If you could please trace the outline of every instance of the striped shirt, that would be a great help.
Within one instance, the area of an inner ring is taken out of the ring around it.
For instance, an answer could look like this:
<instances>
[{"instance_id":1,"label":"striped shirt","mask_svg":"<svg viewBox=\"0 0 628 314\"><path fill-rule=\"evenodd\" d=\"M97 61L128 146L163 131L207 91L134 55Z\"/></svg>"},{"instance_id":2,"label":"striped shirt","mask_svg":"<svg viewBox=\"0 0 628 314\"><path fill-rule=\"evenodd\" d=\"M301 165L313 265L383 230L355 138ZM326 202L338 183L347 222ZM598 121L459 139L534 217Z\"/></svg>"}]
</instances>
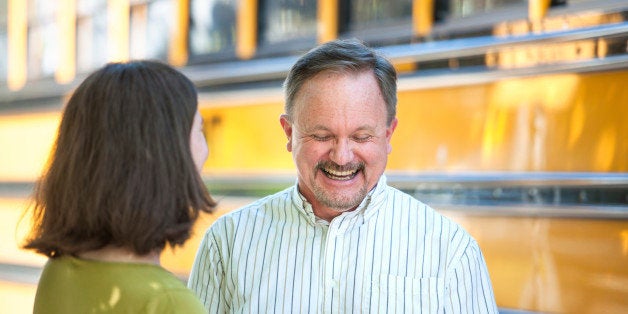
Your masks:
<instances>
[{"instance_id":1,"label":"striped shirt","mask_svg":"<svg viewBox=\"0 0 628 314\"><path fill-rule=\"evenodd\" d=\"M329 223L315 217L310 205L298 191L296 185L219 218L206 232L198 250L188 285L202 301L210 313L467 313L497 313L492 287L484 259L476 241L458 225L409 195L387 185L383 175L377 185L354 211L343 213Z\"/></svg>"}]
</instances>

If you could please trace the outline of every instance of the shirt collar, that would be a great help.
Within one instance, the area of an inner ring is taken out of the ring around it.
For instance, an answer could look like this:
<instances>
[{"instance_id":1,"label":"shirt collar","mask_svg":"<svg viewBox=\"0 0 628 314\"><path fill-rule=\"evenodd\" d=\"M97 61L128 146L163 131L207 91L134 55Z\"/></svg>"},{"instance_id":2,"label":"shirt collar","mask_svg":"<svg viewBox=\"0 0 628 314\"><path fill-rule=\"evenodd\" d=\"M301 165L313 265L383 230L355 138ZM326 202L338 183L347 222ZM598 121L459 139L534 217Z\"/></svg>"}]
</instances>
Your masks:
<instances>
[{"instance_id":1,"label":"shirt collar","mask_svg":"<svg viewBox=\"0 0 628 314\"><path fill-rule=\"evenodd\" d=\"M387 186L387 180L386 176L382 174L379 179L376 185L365 197L355 210L343 213L334 219L341 219L345 221L352 220L356 218L360 218L360 220L365 221L378 211L378 209L382 207L381 205L385 200L385 193ZM307 219L311 224L322 224L329 225L328 222L315 216L311 205L298 190L298 179L291 191L291 198L294 205Z\"/></svg>"}]
</instances>

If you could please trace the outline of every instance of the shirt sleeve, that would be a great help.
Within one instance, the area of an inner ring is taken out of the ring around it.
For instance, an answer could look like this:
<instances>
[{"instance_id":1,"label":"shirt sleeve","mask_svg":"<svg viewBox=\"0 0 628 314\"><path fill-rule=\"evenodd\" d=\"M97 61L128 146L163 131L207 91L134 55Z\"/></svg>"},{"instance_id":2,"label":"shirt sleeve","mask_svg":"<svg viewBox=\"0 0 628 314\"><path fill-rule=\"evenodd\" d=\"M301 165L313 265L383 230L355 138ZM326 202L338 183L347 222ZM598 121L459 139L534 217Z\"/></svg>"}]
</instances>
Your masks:
<instances>
[{"instance_id":1,"label":"shirt sleeve","mask_svg":"<svg viewBox=\"0 0 628 314\"><path fill-rule=\"evenodd\" d=\"M229 308L225 295L224 278L225 274L217 240L211 228L206 233L201 242L194 261L188 282L188 288L192 290L201 301L208 312L213 313L226 313Z\"/></svg>"},{"instance_id":2,"label":"shirt sleeve","mask_svg":"<svg viewBox=\"0 0 628 314\"><path fill-rule=\"evenodd\" d=\"M447 300L445 307L445 313L498 313L498 311L489 275L484 258L476 241L471 239L460 258L449 273L449 277L446 288Z\"/></svg>"}]
</instances>

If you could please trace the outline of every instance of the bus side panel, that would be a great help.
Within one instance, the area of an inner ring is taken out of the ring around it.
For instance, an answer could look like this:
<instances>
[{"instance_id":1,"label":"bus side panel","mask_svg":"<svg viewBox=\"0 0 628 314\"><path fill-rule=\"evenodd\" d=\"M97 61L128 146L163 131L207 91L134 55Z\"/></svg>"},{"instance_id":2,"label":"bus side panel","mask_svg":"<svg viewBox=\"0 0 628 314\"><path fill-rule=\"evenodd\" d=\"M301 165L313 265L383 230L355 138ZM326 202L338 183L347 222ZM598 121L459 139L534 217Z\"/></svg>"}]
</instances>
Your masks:
<instances>
[{"instance_id":1,"label":"bus side panel","mask_svg":"<svg viewBox=\"0 0 628 314\"><path fill-rule=\"evenodd\" d=\"M527 216L496 216L471 215L462 211L444 211L442 213L463 225L477 240L485 257L499 307L524 309L554 313L619 313L628 308L628 266L628 221L608 219L559 218Z\"/></svg>"},{"instance_id":2,"label":"bus side panel","mask_svg":"<svg viewBox=\"0 0 628 314\"><path fill-rule=\"evenodd\" d=\"M420 89L401 91L399 95L398 114L399 123L392 141L393 150L389 162L388 170L413 171L476 171L480 170L501 171L579 171L624 172L628 170L626 160L628 153L628 90L624 87L628 79L628 71L582 74L565 74L505 80L491 83L432 89Z\"/></svg>"},{"instance_id":3,"label":"bus side panel","mask_svg":"<svg viewBox=\"0 0 628 314\"><path fill-rule=\"evenodd\" d=\"M628 70L604 73L568 74L512 79L482 84L423 89L419 86L399 92L398 113L399 124L392 139L393 150L389 158L388 171L564 171L623 172L628 171L628 107L628 90L622 86L628 79ZM242 170L265 173L290 172L294 168L290 155L285 149L286 140L277 119L283 111L282 100L260 102L250 98L247 105L231 106L233 99L225 98L213 102L208 94L207 103L202 109L211 153L206 169L212 173L226 173Z\"/></svg>"}]
</instances>

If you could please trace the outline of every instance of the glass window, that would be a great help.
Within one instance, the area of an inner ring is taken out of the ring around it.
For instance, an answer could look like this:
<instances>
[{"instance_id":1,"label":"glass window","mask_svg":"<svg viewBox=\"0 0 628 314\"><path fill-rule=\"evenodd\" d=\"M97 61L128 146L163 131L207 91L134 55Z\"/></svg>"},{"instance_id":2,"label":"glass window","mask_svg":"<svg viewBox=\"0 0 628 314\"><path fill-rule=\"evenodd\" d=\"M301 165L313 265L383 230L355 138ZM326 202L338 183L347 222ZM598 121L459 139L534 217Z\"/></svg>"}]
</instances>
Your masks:
<instances>
[{"instance_id":1,"label":"glass window","mask_svg":"<svg viewBox=\"0 0 628 314\"><path fill-rule=\"evenodd\" d=\"M0 82L6 82L7 80L7 60L8 56L7 37L6 29L0 28Z\"/></svg>"},{"instance_id":2,"label":"glass window","mask_svg":"<svg viewBox=\"0 0 628 314\"><path fill-rule=\"evenodd\" d=\"M233 52L235 48L236 10L237 0L191 0L190 5L189 47L191 56L222 52Z\"/></svg>"},{"instance_id":3,"label":"glass window","mask_svg":"<svg viewBox=\"0 0 628 314\"><path fill-rule=\"evenodd\" d=\"M45 0L30 0L27 5L28 11L28 35L27 44L28 76L30 80L53 75L58 61L58 51L57 47L58 39L58 30L55 18L56 18L55 1Z\"/></svg>"},{"instance_id":4,"label":"glass window","mask_svg":"<svg viewBox=\"0 0 628 314\"><path fill-rule=\"evenodd\" d=\"M395 24L400 20L412 19L412 0L352 0L349 12L348 17L352 29L364 29L375 26Z\"/></svg>"},{"instance_id":5,"label":"glass window","mask_svg":"<svg viewBox=\"0 0 628 314\"><path fill-rule=\"evenodd\" d=\"M7 0L0 0L0 82L7 82L7 65L8 56L7 35Z\"/></svg>"},{"instance_id":6,"label":"glass window","mask_svg":"<svg viewBox=\"0 0 628 314\"><path fill-rule=\"evenodd\" d=\"M356 37L376 45L379 44L396 42L401 38L405 41L409 41L412 35L412 0L355 0L351 1L340 1L339 16L340 14L339 32L341 36L350 37Z\"/></svg>"},{"instance_id":7,"label":"glass window","mask_svg":"<svg viewBox=\"0 0 628 314\"><path fill-rule=\"evenodd\" d=\"M106 0L85 0L77 2L77 68L78 72L88 72L103 65L107 62L107 18L106 14L107 6Z\"/></svg>"},{"instance_id":8,"label":"glass window","mask_svg":"<svg viewBox=\"0 0 628 314\"><path fill-rule=\"evenodd\" d=\"M147 54L146 50L148 49L147 40L148 9L146 4L139 4L131 7L130 18L130 38L129 36L130 44L130 55L131 59L139 59L144 58Z\"/></svg>"},{"instance_id":9,"label":"glass window","mask_svg":"<svg viewBox=\"0 0 628 314\"><path fill-rule=\"evenodd\" d=\"M267 1L262 1L260 5L260 28L259 41L270 44L297 39L310 38L315 38L317 30L316 24L317 22L317 0L269 0Z\"/></svg>"},{"instance_id":10,"label":"glass window","mask_svg":"<svg viewBox=\"0 0 628 314\"><path fill-rule=\"evenodd\" d=\"M159 0L146 3L135 4L131 7L130 24L130 57L136 59L143 58L167 60L170 41L170 37L176 25L175 15L176 9L174 1L170 0Z\"/></svg>"},{"instance_id":11,"label":"glass window","mask_svg":"<svg viewBox=\"0 0 628 314\"><path fill-rule=\"evenodd\" d=\"M448 0L449 17L454 18L459 18L482 13L489 12L515 5L526 4L528 0Z\"/></svg>"},{"instance_id":12,"label":"glass window","mask_svg":"<svg viewBox=\"0 0 628 314\"><path fill-rule=\"evenodd\" d=\"M430 36L434 39L457 38L463 38L479 36L489 36L495 34L495 26L505 21L528 20L528 11L527 0L435 0L434 7L434 27Z\"/></svg>"}]
</instances>

